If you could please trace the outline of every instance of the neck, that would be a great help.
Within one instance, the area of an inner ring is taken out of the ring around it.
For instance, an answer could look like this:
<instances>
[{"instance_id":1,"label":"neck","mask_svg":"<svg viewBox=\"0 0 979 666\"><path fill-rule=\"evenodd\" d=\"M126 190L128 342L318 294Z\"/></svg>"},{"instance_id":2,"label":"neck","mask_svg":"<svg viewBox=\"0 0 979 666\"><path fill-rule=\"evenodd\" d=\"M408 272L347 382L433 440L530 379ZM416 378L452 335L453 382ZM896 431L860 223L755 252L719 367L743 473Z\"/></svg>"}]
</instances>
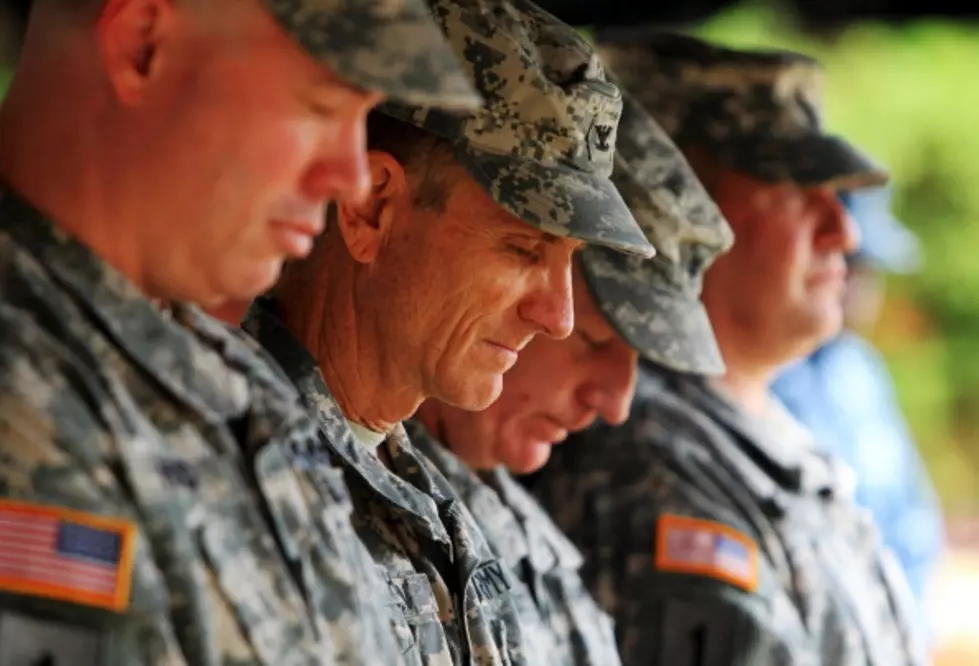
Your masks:
<instances>
[{"instance_id":1,"label":"neck","mask_svg":"<svg viewBox=\"0 0 979 666\"><path fill-rule=\"evenodd\" d=\"M246 315L251 304L251 301L230 301L218 306L207 309L207 313L211 316L225 323L234 327L239 327L242 321Z\"/></svg>"},{"instance_id":2,"label":"neck","mask_svg":"<svg viewBox=\"0 0 979 666\"><path fill-rule=\"evenodd\" d=\"M26 57L22 61L5 101L0 109L0 181L35 206L55 224L125 276L144 292L148 293L135 236L131 231L140 227L124 214L125 184L112 175L120 172L110 167L111 154L110 143L101 139L99 113L96 103L84 103L85 96L73 94L71 82L59 87L64 77L52 77L45 67Z\"/></svg>"},{"instance_id":3,"label":"neck","mask_svg":"<svg viewBox=\"0 0 979 666\"><path fill-rule=\"evenodd\" d=\"M722 388L726 394L746 412L750 414L759 414L763 412L770 398L769 389L773 374L762 374L747 372L732 371L730 364L727 374L716 380L716 384Z\"/></svg>"},{"instance_id":4,"label":"neck","mask_svg":"<svg viewBox=\"0 0 979 666\"><path fill-rule=\"evenodd\" d=\"M781 362L767 357L764 352L771 351L770 346L751 341L751 336L741 336L739 331L731 330L720 322L714 327L720 349L726 365L726 374L716 380L716 384L722 388L729 397L748 413L757 414L764 410L769 398L769 387L781 366Z\"/></svg>"},{"instance_id":5,"label":"neck","mask_svg":"<svg viewBox=\"0 0 979 666\"><path fill-rule=\"evenodd\" d=\"M380 332L391 327L371 311L369 298L362 298L351 270L351 259L326 251L322 260L311 259L309 274L285 277L276 292L288 328L315 357L321 373L337 404L347 419L375 431L388 432L415 412L422 400L422 390L415 384L402 380L398 370L405 357L398 345L390 352ZM343 245L339 237L336 243L325 241L327 245ZM320 289L309 289L315 283Z\"/></svg>"},{"instance_id":6,"label":"neck","mask_svg":"<svg viewBox=\"0 0 979 666\"><path fill-rule=\"evenodd\" d=\"M422 403L412 417L422 424L429 433L441 439L442 422L441 405L437 400L429 399ZM448 446L450 442L442 441L443 445Z\"/></svg>"}]
</instances>

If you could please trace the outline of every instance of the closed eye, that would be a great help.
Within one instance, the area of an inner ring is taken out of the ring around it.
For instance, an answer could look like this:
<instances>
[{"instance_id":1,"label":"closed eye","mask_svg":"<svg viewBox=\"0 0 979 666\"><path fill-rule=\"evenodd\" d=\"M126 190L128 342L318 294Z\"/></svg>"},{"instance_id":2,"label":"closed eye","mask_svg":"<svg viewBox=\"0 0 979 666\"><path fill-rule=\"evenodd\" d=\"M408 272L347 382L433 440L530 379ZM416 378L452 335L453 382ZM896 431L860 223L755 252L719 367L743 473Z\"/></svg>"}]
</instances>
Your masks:
<instances>
[{"instance_id":1,"label":"closed eye","mask_svg":"<svg viewBox=\"0 0 979 666\"><path fill-rule=\"evenodd\" d=\"M531 249L511 243L507 243L507 248L513 253L526 260L536 263L542 261L543 257L540 251L536 249Z\"/></svg>"}]
</instances>

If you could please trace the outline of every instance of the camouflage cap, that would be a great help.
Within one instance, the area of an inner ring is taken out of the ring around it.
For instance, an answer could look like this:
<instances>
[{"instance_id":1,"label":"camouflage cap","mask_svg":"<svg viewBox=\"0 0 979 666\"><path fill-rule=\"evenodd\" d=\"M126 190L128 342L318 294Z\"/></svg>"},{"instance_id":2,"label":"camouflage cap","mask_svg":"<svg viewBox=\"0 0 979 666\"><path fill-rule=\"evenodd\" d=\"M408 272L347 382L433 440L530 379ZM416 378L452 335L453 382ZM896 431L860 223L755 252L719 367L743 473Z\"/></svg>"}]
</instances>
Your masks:
<instances>
[{"instance_id":1,"label":"camouflage cap","mask_svg":"<svg viewBox=\"0 0 979 666\"><path fill-rule=\"evenodd\" d=\"M466 77L455 54L434 22L424 0L265 0L271 12L290 35L310 53L347 81L362 88L381 92L390 98L417 104L432 104L440 107L466 110L478 107L482 101Z\"/></svg>"},{"instance_id":2,"label":"camouflage cap","mask_svg":"<svg viewBox=\"0 0 979 666\"><path fill-rule=\"evenodd\" d=\"M832 185L846 190L883 184L889 179L885 169L843 138L825 133L821 120L822 69L818 62L804 55L786 51L744 51L721 47L695 38L676 34L604 32L598 35L599 51L605 63L616 72L625 87L635 92L642 104L684 150L697 146L731 168L769 182L793 182L803 186Z\"/></svg>"},{"instance_id":3,"label":"camouflage cap","mask_svg":"<svg viewBox=\"0 0 979 666\"><path fill-rule=\"evenodd\" d=\"M654 252L611 182L616 131L621 110L620 90L606 80L604 70L593 49L576 31L526 0L432 0L434 13L486 101L486 106L466 115L452 115L431 107L388 104L380 108L386 113L453 142L459 160L497 203L525 222L555 235L568 236L649 257Z\"/></svg>"},{"instance_id":4,"label":"camouflage cap","mask_svg":"<svg viewBox=\"0 0 979 666\"><path fill-rule=\"evenodd\" d=\"M703 274L718 254L731 248L733 232L683 156L664 130L644 111L638 101L623 91L624 105L618 136L613 180L658 254L647 260L588 246L580 255L581 266L591 292L612 326L648 359L675 370L708 375L722 374L725 368L707 313L700 299Z\"/></svg>"}]
</instances>

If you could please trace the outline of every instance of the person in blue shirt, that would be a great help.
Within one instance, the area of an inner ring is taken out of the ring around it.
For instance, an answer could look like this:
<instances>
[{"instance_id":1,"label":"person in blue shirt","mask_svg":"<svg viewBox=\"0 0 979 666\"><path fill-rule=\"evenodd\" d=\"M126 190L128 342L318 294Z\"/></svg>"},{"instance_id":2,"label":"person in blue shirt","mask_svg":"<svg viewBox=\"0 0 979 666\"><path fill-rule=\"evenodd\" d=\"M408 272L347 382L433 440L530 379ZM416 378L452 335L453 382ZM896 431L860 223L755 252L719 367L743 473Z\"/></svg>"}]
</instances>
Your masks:
<instances>
[{"instance_id":1,"label":"person in blue shirt","mask_svg":"<svg viewBox=\"0 0 979 666\"><path fill-rule=\"evenodd\" d=\"M928 587L943 552L945 531L939 500L896 399L892 380L879 352L856 331L868 329L877 319L883 294L883 277L886 272L909 273L917 271L921 260L918 239L891 214L891 189L881 188L841 194L841 198L861 231L862 241L859 251L850 257L845 311L846 325L845 331L802 361L789 366L771 387L792 414L815 433L818 442L853 467L857 501L872 512L886 544L897 554L919 604L923 626L927 627Z\"/></svg>"}]
</instances>

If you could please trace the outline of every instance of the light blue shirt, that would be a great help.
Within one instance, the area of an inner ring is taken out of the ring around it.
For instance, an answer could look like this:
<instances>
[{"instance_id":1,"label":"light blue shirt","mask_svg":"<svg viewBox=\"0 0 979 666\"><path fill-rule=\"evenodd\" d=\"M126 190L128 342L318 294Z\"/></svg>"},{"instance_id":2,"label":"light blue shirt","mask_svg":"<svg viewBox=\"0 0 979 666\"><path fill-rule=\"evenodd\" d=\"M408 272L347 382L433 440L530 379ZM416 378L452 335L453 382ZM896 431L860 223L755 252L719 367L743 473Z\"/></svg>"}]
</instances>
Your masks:
<instances>
[{"instance_id":1,"label":"light blue shirt","mask_svg":"<svg viewBox=\"0 0 979 666\"><path fill-rule=\"evenodd\" d=\"M856 474L856 501L871 510L886 543L898 557L922 609L922 621L927 628L925 594L944 548L944 521L937 495L898 405L890 376L881 356L869 343L853 333L845 332L804 360L787 368L771 387L793 415L811 430L820 444L851 466Z\"/></svg>"}]
</instances>

